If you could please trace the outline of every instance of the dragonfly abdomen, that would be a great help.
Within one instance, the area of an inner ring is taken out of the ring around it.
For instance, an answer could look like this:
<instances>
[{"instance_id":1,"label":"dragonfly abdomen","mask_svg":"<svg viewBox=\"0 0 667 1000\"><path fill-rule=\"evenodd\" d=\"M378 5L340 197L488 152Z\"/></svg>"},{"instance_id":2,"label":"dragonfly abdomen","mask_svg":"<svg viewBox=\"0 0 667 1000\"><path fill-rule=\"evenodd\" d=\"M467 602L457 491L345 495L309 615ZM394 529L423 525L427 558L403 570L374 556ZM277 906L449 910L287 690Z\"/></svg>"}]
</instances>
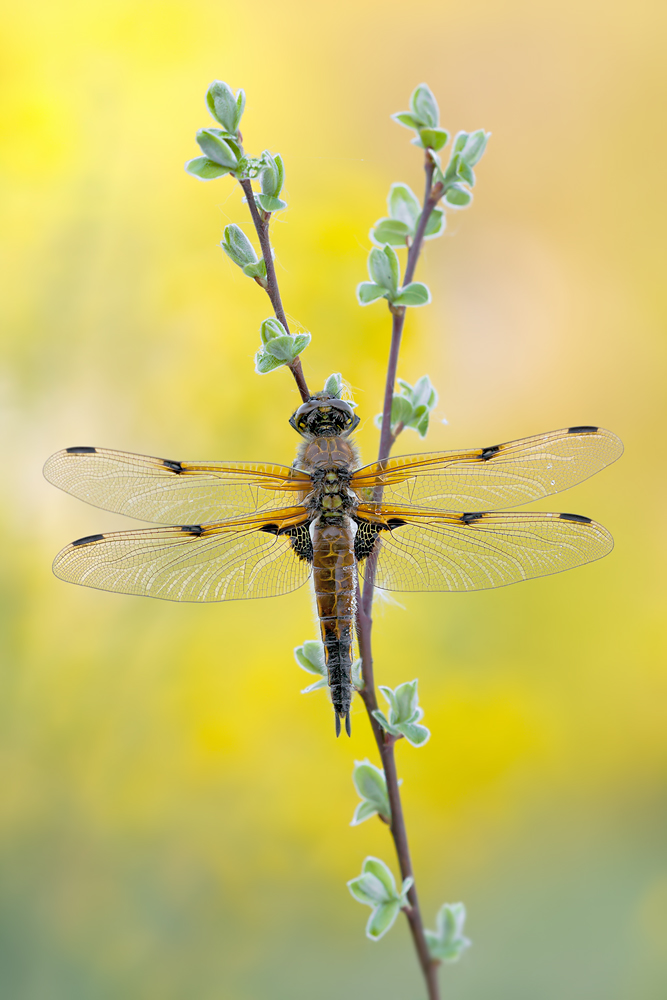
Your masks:
<instances>
[{"instance_id":1,"label":"dragonfly abdomen","mask_svg":"<svg viewBox=\"0 0 667 1000\"><path fill-rule=\"evenodd\" d=\"M336 730L340 732L340 718L345 719L346 729L350 733L349 713L353 691L351 682L352 650L355 608L356 574L354 551L355 526L346 515L334 521L324 521L320 516L312 523L313 553L313 580L332 701L336 715Z\"/></svg>"}]
</instances>

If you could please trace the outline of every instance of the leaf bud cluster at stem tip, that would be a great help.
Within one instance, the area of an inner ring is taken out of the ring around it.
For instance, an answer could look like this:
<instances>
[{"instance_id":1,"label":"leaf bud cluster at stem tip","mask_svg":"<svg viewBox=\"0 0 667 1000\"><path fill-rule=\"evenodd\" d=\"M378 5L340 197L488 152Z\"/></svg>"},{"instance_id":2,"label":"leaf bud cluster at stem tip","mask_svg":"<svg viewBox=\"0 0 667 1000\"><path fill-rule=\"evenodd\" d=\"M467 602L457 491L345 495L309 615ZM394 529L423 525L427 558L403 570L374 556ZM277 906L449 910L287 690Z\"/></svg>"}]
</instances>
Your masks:
<instances>
[{"instance_id":1,"label":"leaf bud cluster at stem tip","mask_svg":"<svg viewBox=\"0 0 667 1000\"><path fill-rule=\"evenodd\" d=\"M278 318L270 317L262 322L260 330L262 345L255 356L255 370L260 374L265 374L281 366L291 364L308 345L311 340L311 334L306 332L294 335L287 332Z\"/></svg>"}]
</instances>

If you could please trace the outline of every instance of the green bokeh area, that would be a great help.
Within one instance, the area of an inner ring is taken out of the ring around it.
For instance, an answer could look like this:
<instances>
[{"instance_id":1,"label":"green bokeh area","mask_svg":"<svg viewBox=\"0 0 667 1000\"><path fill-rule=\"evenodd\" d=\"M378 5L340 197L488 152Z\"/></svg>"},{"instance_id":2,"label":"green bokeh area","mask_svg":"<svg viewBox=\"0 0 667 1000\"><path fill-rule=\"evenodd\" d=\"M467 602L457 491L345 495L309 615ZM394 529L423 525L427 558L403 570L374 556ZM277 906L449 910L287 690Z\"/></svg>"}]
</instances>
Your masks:
<instances>
[{"instance_id":1,"label":"green bokeh area","mask_svg":"<svg viewBox=\"0 0 667 1000\"><path fill-rule=\"evenodd\" d=\"M309 678L293 662L292 648L317 634L308 590L270 601L191 607L107 594L61 584L49 572L53 555L73 537L136 525L55 491L40 476L45 457L64 446L92 444L178 459L292 460L297 439L286 421L299 399L285 370L261 377L252 370L267 299L216 246L230 221L252 234L231 180L201 184L182 171L207 120L204 90L217 76L249 94L242 132L249 151L273 150L285 157L287 210L274 223L279 281L293 328L313 333L303 367L313 388L340 370L351 384L362 420L358 439L366 461L374 456L390 327L384 303L359 309L353 289L365 276L369 234L394 180L421 190L420 153L388 115L405 107L413 86L426 79L439 99L445 128L492 131L470 210L449 213L446 236L428 244L417 276L432 288L433 304L409 314L399 375L412 384L427 372L441 397L426 442L406 431L397 452L481 446L568 425L601 424L621 435L627 451L617 465L542 508L586 514L608 526L617 542L611 557L580 570L494 592L465 595L404 595L375 605L377 678L392 687L416 677L432 738L421 750L399 745L398 758L416 875L428 925L443 902L465 901L472 948L442 972L444 995L452 1000L662 1000L667 990L665 524L665 136L663 128L666 5L656 2L419 2L407 11L393 0L319 7L286 0L279 14L263 0L249 8L224 2L65 2L16 5L5 14L2 144L3 359L0 393L4 460L0 696L0 996L15 1000L311 1000L422 997L423 991L403 919L377 944L363 937L367 913L344 887L371 854L394 864L386 829L376 818L354 828L353 760L377 759L361 706L353 704L351 740L336 739L326 692L300 695Z\"/></svg>"}]
</instances>

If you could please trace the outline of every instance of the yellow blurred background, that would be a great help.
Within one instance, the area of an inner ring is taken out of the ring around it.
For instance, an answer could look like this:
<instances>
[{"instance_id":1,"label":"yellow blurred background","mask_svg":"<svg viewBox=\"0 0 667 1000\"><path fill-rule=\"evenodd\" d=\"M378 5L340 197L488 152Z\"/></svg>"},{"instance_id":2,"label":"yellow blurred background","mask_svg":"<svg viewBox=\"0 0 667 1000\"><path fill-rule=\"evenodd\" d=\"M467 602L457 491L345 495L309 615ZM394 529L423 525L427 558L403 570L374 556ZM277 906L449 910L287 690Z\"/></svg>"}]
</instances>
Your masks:
<instances>
[{"instance_id":1,"label":"yellow blurred background","mask_svg":"<svg viewBox=\"0 0 667 1000\"><path fill-rule=\"evenodd\" d=\"M204 607L172 605L65 586L50 575L51 558L67 540L130 523L56 492L40 477L44 458L64 445L93 444L174 458L291 461L297 440L286 420L299 400L287 371L255 376L252 360L269 302L217 248L225 223L247 224L245 207L229 178L203 185L184 173L197 128L210 124L203 94L216 76L248 92L243 134L250 152L269 148L286 159L288 209L273 226L280 282L288 315L314 338L302 361L312 388L340 370L352 385L363 424L358 438L367 462L374 457L389 325L383 304L359 309L353 289L365 276L369 226L382 215L392 180L422 188L420 154L390 117L423 79L435 90L445 127L493 131L470 210L450 214L445 238L429 243L417 277L430 283L434 305L410 312L399 374L411 382L427 371L441 399L427 442L406 431L397 451L484 445L573 424L610 426L627 445L622 462L544 508L592 515L612 530L617 547L609 559L567 574L485 594L401 596L401 606L375 605L378 681L393 685L417 676L432 740L421 750L398 746L406 813L427 924L443 901L466 901L472 950L441 974L449 1000L662 1000L667 993L667 958L665 532L665 109L667 8L660 0L342 1L332 4L150 0L5 4L2 49L3 273L4 277L2 562L0 995L11 1000L316 1000L421 997L423 992L404 922L376 945L362 934L367 915L344 887L369 853L395 864L386 830L376 819L351 829L353 759L377 758L359 702L354 707L352 740L336 739L325 693L307 695L291 649L316 634L309 595Z\"/></svg>"}]
</instances>

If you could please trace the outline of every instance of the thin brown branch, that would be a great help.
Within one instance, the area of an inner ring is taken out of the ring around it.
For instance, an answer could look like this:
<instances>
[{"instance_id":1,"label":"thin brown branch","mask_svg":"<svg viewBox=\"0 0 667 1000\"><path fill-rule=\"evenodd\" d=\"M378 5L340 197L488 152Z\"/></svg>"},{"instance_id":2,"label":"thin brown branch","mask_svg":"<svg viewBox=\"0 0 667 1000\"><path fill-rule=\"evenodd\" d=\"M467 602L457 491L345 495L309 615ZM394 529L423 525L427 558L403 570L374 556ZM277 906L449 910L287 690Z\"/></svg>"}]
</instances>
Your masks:
<instances>
[{"instance_id":1,"label":"thin brown branch","mask_svg":"<svg viewBox=\"0 0 667 1000\"><path fill-rule=\"evenodd\" d=\"M260 212L256 203L250 179L246 179L239 182L245 194L258 238L266 268L267 278L266 291L272 304L275 315L289 334L289 329L280 294L271 248L269 233L270 213ZM292 373L304 403L311 398L299 357L288 366Z\"/></svg>"},{"instance_id":2,"label":"thin brown branch","mask_svg":"<svg viewBox=\"0 0 667 1000\"><path fill-rule=\"evenodd\" d=\"M396 739L385 732L372 714L378 706L374 682L372 648L372 608L377 558L377 553L373 553L367 558L363 595L357 590L357 629L362 666L363 688L361 693L378 748L386 781L391 812L390 827L402 878L414 878L396 768L395 749ZM392 447L402 427L397 427L393 435L391 428L391 411L406 309L390 307L392 314L392 333L385 388L381 434L378 460L383 463L389 456ZM410 907L404 910L413 939L417 955L427 987L429 1000L439 1000L440 996L437 969L440 963L430 957L426 940L415 882L407 894ZM433 186L434 163L428 151L425 158L425 191L422 212L414 240L409 250L403 282L403 287L412 281L429 218L442 193L439 185ZM381 486L376 492L375 502L380 504L382 497Z\"/></svg>"}]
</instances>

